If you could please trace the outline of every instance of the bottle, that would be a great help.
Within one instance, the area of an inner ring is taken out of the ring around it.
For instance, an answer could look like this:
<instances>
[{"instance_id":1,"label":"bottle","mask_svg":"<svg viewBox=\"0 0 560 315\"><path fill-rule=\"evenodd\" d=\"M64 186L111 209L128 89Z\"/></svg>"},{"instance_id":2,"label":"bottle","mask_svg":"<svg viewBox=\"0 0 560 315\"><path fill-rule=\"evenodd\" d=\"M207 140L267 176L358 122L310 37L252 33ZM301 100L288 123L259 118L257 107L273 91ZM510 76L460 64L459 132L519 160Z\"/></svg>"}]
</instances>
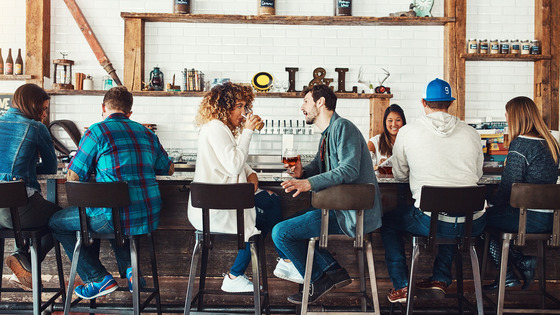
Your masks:
<instances>
[{"instance_id":1,"label":"bottle","mask_svg":"<svg viewBox=\"0 0 560 315\"><path fill-rule=\"evenodd\" d=\"M21 49L18 49L18 54L16 58L14 70L14 74L17 75L22 75L23 73L23 60L21 54Z\"/></svg>"},{"instance_id":2,"label":"bottle","mask_svg":"<svg viewBox=\"0 0 560 315\"><path fill-rule=\"evenodd\" d=\"M174 0L174 13L189 14L190 14L190 0Z\"/></svg>"},{"instance_id":3,"label":"bottle","mask_svg":"<svg viewBox=\"0 0 560 315\"><path fill-rule=\"evenodd\" d=\"M8 56L6 60L5 67L5 74L9 75L13 75L13 59L11 53L11 47L9 50Z\"/></svg>"},{"instance_id":4,"label":"bottle","mask_svg":"<svg viewBox=\"0 0 560 315\"><path fill-rule=\"evenodd\" d=\"M351 9L351 4L352 4L351 0L335 0L336 2L336 15L339 16L352 16Z\"/></svg>"},{"instance_id":5,"label":"bottle","mask_svg":"<svg viewBox=\"0 0 560 315\"><path fill-rule=\"evenodd\" d=\"M261 15L275 15L275 0L258 0L259 4L258 14Z\"/></svg>"},{"instance_id":6,"label":"bottle","mask_svg":"<svg viewBox=\"0 0 560 315\"><path fill-rule=\"evenodd\" d=\"M0 50L0 74L3 74L4 72L4 64L1 52L1 47Z\"/></svg>"}]
</instances>

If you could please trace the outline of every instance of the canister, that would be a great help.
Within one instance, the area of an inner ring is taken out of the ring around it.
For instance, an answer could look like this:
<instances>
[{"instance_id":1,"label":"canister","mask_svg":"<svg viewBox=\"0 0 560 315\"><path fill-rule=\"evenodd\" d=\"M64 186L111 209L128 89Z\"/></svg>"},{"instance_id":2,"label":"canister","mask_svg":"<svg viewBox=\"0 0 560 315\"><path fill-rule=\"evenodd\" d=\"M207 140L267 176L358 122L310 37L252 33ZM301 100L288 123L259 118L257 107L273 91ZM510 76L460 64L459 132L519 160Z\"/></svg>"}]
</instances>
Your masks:
<instances>
[{"instance_id":1,"label":"canister","mask_svg":"<svg viewBox=\"0 0 560 315\"><path fill-rule=\"evenodd\" d=\"M472 54L478 53L478 43L477 39L473 38L472 38L468 40L467 51L467 53Z\"/></svg>"},{"instance_id":2,"label":"canister","mask_svg":"<svg viewBox=\"0 0 560 315\"><path fill-rule=\"evenodd\" d=\"M530 40L522 40L520 45L521 47L521 54L524 55L530 54L531 47L529 41Z\"/></svg>"},{"instance_id":3,"label":"canister","mask_svg":"<svg viewBox=\"0 0 560 315\"><path fill-rule=\"evenodd\" d=\"M481 39L479 43L479 52L482 54L487 54L489 50L488 41L487 39Z\"/></svg>"},{"instance_id":4,"label":"canister","mask_svg":"<svg viewBox=\"0 0 560 315\"><path fill-rule=\"evenodd\" d=\"M531 46L530 51L531 49L531 54L535 55L540 54L540 42L537 40L532 40L531 42Z\"/></svg>"},{"instance_id":5,"label":"canister","mask_svg":"<svg viewBox=\"0 0 560 315\"><path fill-rule=\"evenodd\" d=\"M490 54L499 54L500 52L500 44L498 40L496 39L490 41Z\"/></svg>"},{"instance_id":6,"label":"canister","mask_svg":"<svg viewBox=\"0 0 560 315\"><path fill-rule=\"evenodd\" d=\"M190 12L190 0L174 0L174 13L189 14Z\"/></svg>"},{"instance_id":7,"label":"canister","mask_svg":"<svg viewBox=\"0 0 560 315\"><path fill-rule=\"evenodd\" d=\"M518 39L512 39L510 43L510 53L515 54L519 54L520 52L520 44Z\"/></svg>"},{"instance_id":8,"label":"canister","mask_svg":"<svg viewBox=\"0 0 560 315\"><path fill-rule=\"evenodd\" d=\"M352 1L350 0L335 0L336 4L336 11L335 11L337 16L351 16L352 14L351 10L352 6Z\"/></svg>"},{"instance_id":9,"label":"canister","mask_svg":"<svg viewBox=\"0 0 560 315\"><path fill-rule=\"evenodd\" d=\"M500 43L500 48L501 54L509 54L510 52L510 45L509 40L506 39L502 39Z\"/></svg>"},{"instance_id":10,"label":"canister","mask_svg":"<svg viewBox=\"0 0 560 315\"><path fill-rule=\"evenodd\" d=\"M258 14L261 15L275 15L275 0L258 0Z\"/></svg>"}]
</instances>

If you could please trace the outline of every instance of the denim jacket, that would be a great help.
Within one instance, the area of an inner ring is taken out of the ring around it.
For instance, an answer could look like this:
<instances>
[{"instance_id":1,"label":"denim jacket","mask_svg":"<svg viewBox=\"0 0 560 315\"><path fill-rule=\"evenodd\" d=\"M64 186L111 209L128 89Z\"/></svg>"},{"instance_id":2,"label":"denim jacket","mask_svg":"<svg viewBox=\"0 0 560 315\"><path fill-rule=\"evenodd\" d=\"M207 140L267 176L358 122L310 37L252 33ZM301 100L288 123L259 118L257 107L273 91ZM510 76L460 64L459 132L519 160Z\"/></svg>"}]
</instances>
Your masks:
<instances>
[{"instance_id":1,"label":"denim jacket","mask_svg":"<svg viewBox=\"0 0 560 315\"><path fill-rule=\"evenodd\" d=\"M0 119L0 181L5 181L24 180L27 187L40 191L41 189L37 179L37 174L53 174L57 172L57 160L52 140L47 128L43 123L27 118L19 109L11 108ZM39 156L41 157L42 163L38 164Z\"/></svg>"}]
</instances>

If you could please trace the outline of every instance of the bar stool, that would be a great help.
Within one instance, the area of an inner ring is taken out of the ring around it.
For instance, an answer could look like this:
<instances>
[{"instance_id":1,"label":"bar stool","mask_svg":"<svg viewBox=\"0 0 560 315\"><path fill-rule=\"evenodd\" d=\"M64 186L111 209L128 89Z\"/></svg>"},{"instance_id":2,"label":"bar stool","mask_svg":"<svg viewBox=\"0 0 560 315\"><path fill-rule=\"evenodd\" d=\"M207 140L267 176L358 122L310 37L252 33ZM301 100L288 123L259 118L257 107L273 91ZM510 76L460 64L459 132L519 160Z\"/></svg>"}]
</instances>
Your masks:
<instances>
[{"instance_id":1,"label":"bar stool","mask_svg":"<svg viewBox=\"0 0 560 315\"><path fill-rule=\"evenodd\" d=\"M91 246L95 239L115 239L117 246L122 247L129 241L133 279L133 314L140 314L155 296L157 313L161 315L161 307L157 267L153 237L150 233L145 234L148 238L152 270L153 288L139 288L138 252L139 240L140 235L123 235L120 208L130 205L128 185L126 182L66 182L66 189L69 205L79 207L80 221L81 230L76 232L77 240L73 255L68 287L68 294L65 302L64 315L68 315L70 311L93 313L97 312L122 314L123 310L110 305L101 308L97 307L96 299L91 299L89 307L76 307L81 298L72 301L72 295L81 246ZM112 214L114 233L108 234L95 233L88 230L86 207L105 208L112 208ZM140 292L151 292L144 301L140 306ZM119 288L119 290L128 291L128 288Z\"/></svg>"},{"instance_id":2,"label":"bar stool","mask_svg":"<svg viewBox=\"0 0 560 315\"><path fill-rule=\"evenodd\" d=\"M457 284L457 293L459 312L463 315L463 303L465 303L478 314L484 314L481 279L478 258L475 247L476 237L472 237L473 216L475 211L483 210L485 205L486 185L451 187L422 186L420 209L427 212L431 212L430 230L428 236L413 235L412 242L413 248L411 257L406 314L412 314L415 290L415 278L418 266L418 258L420 254L421 248L425 248L427 253L435 255L438 245L448 244L457 245L455 261ZM437 236L437 226L439 214L443 212L450 216L465 217L463 237L445 238ZM462 257L465 252L469 252L474 281L476 302L476 310L464 296L463 287L463 270ZM391 305L391 315L393 311L393 305Z\"/></svg>"},{"instance_id":3,"label":"bar stool","mask_svg":"<svg viewBox=\"0 0 560 315\"><path fill-rule=\"evenodd\" d=\"M40 256L40 241L43 236L50 235L50 231L47 226L38 228L22 229L20 221L19 211L18 207L27 205L27 193L24 181L16 181L12 182L0 182L0 208L10 208L12 220L13 229L0 229L0 250L3 262L5 239L15 239L15 244L19 247L30 244L33 296L33 314L40 315L43 311L47 312L51 312L56 299L61 295L64 300L65 294L64 276L63 272L60 247L58 242L54 239L58 275L59 281L59 288L42 288L41 279L41 264L38 260ZM0 267L0 293L5 292L26 292L22 289L16 288L1 288L1 281L3 268ZM17 313L28 313L28 310L2 309L0 313L14 314ZM41 300L43 292L52 292L55 294L43 304Z\"/></svg>"},{"instance_id":4,"label":"bar stool","mask_svg":"<svg viewBox=\"0 0 560 315\"><path fill-rule=\"evenodd\" d=\"M346 240L352 240L355 249L357 253L357 257L360 281L360 290L356 292L351 292L339 293L346 295L354 295L359 294L361 297L361 311L366 314L380 314L379 302L372 248L370 239L364 238L364 232L363 228L364 220L364 211L373 208L375 197L375 186L372 184L344 184L330 187L312 194L312 206L322 210L321 225L321 236L309 239L303 290L303 294L301 308L301 314L326 314L321 312L308 312L309 291L311 284L311 276L316 242L319 240L319 248L326 250L329 239ZM329 210L357 210L356 234L354 238L343 235L328 235ZM366 276L364 262L364 258L368 258L367 259L372 298L368 297L366 289ZM328 314L354 314L354 312L328 312ZM373 307L373 311L368 313L367 309L368 303Z\"/></svg>"},{"instance_id":5,"label":"bar stool","mask_svg":"<svg viewBox=\"0 0 560 315\"><path fill-rule=\"evenodd\" d=\"M560 309L552 310L543 310L546 306L546 298L548 298L560 307L560 301L551 295L546 291L545 254L544 248L545 243L550 247L556 249L560 248L560 185L554 184L537 184L513 183L510 200L510 205L515 208L520 208L519 226L517 233L507 233L497 229L491 229L487 228L483 259L483 265L484 271L487 265L490 236L495 235L499 237L502 241L502 247L499 277L499 282L497 304L485 294L485 296L496 308L496 314L500 315L504 313L534 313L560 314ZM505 284L510 243L514 239L514 244L518 246L524 247L527 241L537 241L537 246L539 290L509 291L512 294L518 293L526 296L527 294L538 295L542 297L541 302L541 309L509 308L504 308L505 292ZM554 209L553 222L553 230L549 233L526 233L527 209Z\"/></svg>"},{"instance_id":6,"label":"bar stool","mask_svg":"<svg viewBox=\"0 0 560 315\"><path fill-rule=\"evenodd\" d=\"M205 305L203 300L205 294L237 294L246 295L251 293L227 293L216 290L206 290L205 285L209 252L213 247L213 238L218 235L232 235L210 232L210 211L237 209L237 240L239 249L245 249L244 222L244 209L254 207L254 185L250 183L228 184L210 184L193 182L190 186L191 193L190 197L193 206L202 209L203 221L203 231L195 231L195 243L192 256L184 311L185 315L190 314L192 305L197 302L196 313L203 313ZM265 314L270 314L265 252L262 234L252 236L249 240L251 253L251 260L254 289L253 295L254 299L254 313L258 315L264 310ZM202 253L199 285L198 292L194 293L194 286L199 258ZM262 289L258 288L260 282Z\"/></svg>"}]
</instances>

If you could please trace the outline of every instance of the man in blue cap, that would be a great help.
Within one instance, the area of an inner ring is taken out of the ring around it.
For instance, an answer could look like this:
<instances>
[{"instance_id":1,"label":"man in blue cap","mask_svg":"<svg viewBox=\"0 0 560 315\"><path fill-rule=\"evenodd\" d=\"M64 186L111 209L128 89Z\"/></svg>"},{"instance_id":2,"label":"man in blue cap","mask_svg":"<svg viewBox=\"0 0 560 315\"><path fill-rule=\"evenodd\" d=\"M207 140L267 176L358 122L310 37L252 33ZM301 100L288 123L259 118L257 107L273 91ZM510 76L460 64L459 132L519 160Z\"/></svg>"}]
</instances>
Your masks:
<instances>
[{"instance_id":1,"label":"man in blue cap","mask_svg":"<svg viewBox=\"0 0 560 315\"><path fill-rule=\"evenodd\" d=\"M426 213L419 209L422 185L445 186L461 186L476 185L482 175L483 156L479 133L458 118L449 114L448 110L455 99L451 93L451 86L445 81L436 78L428 84L422 103L425 114L418 119L402 127L399 131L393 149L393 174L396 179L409 181L414 204L404 206L384 214L381 232L388 272L394 286L388 295L389 301L393 303L407 301L408 271L402 237L404 232L428 236L430 224L430 213ZM451 270L455 247L451 245L440 245L433 267L433 274L431 278L417 283L416 288L445 293L445 289L452 283ZM438 235L453 237L463 235L464 217L452 217L439 214ZM482 233L484 226L484 208L474 214L473 236Z\"/></svg>"}]
</instances>

